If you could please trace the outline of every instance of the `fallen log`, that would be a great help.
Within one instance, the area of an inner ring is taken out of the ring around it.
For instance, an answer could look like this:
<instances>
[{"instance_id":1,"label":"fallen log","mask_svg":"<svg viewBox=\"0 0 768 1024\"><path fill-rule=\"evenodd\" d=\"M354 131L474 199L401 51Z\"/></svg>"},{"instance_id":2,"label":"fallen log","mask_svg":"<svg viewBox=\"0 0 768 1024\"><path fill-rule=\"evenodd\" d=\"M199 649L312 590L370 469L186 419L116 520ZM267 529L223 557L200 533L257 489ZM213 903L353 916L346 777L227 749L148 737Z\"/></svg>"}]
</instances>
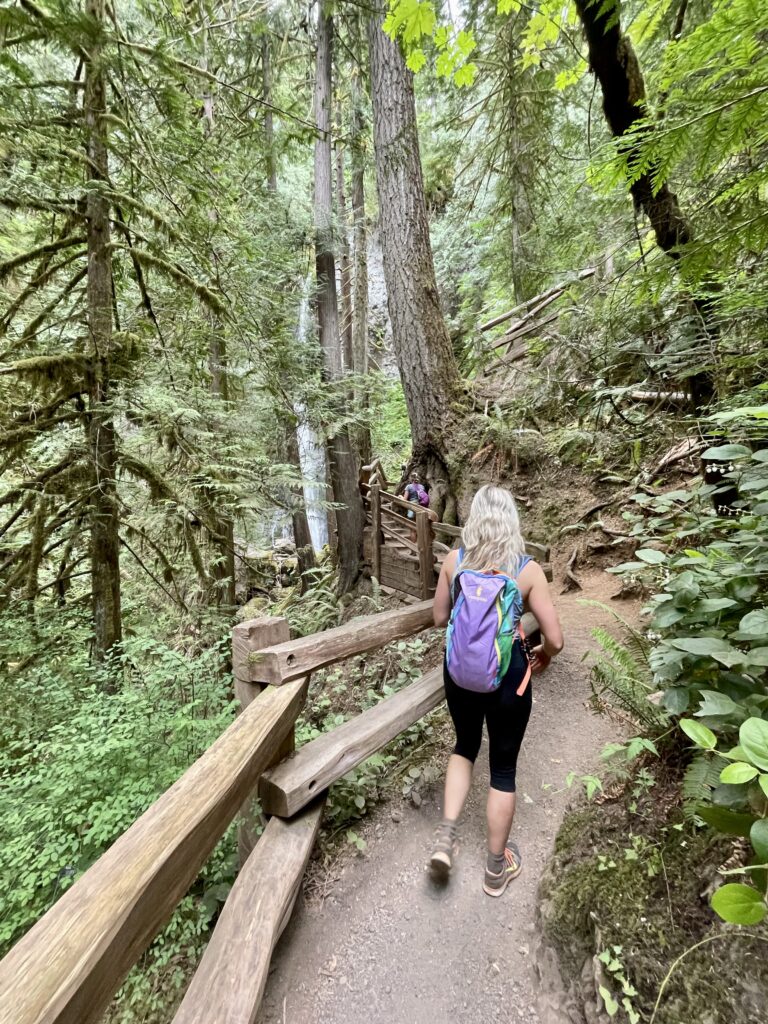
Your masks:
<instances>
[{"instance_id":1,"label":"fallen log","mask_svg":"<svg viewBox=\"0 0 768 1024\"><path fill-rule=\"evenodd\" d=\"M265 813L288 817L297 813L319 793L341 778L436 706L443 699L443 675L440 667L342 725L299 748L295 755L261 776L258 793Z\"/></svg>"},{"instance_id":2,"label":"fallen log","mask_svg":"<svg viewBox=\"0 0 768 1024\"><path fill-rule=\"evenodd\" d=\"M561 293L574 284L593 276L596 272L595 268L585 268L574 277L561 284L553 286L545 291L518 304L509 311L494 318L479 326L479 331L484 332L493 328L510 319L519 312L544 299L554 293Z\"/></svg>"},{"instance_id":3,"label":"fallen log","mask_svg":"<svg viewBox=\"0 0 768 1024\"><path fill-rule=\"evenodd\" d=\"M246 1024L255 1020L267 979L273 949L289 918L321 822L325 799L324 794L299 816L288 822L275 817L270 820L255 849L238 875L202 959L173 1020L173 1024Z\"/></svg>"}]
</instances>

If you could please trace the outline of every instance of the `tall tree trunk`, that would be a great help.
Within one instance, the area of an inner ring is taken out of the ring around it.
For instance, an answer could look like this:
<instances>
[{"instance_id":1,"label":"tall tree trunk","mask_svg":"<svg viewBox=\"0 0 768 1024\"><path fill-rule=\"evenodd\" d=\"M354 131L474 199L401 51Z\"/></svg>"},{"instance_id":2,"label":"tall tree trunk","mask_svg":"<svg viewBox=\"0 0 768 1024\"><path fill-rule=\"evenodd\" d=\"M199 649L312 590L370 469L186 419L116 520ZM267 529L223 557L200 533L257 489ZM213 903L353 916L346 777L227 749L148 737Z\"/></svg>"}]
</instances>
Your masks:
<instances>
[{"instance_id":1,"label":"tall tree trunk","mask_svg":"<svg viewBox=\"0 0 768 1024\"><path fill-rule=\"evenodd\" d=\"M340 139L336 144L336 187L339 233L338 239L339 255L339 279L341 306L340 332L342 345L342 355L345 371L350 374L353 370L352 329L352 298L350 252L348 229L348 215L345 184L345 172L344 149Z\"/></svg>"},{"instance_id":2,"label":"tall tree trunk","mask_svg":"<svg viewBox=\"0 0 768 1024\"><path fill-rule=\"evenodd\" d=\"M203 496L206 512L206 526L214 554L209 573L213 583L212 593L206 597L219 607L234 609L236 602L234 523L232 514L221 509L222 497L216 487L206 487ZM229 404L229 389L226 344L223 325L218 315L207 307L203 313L208 326L208 361L211 395L223 405ZM209 90L203 97L203 112L206 136L212 136L214 129L214 98ZM204 70L208 69L207 26L202 36L203 54L201 63ZM215 208L211 207L208 214L212 229L212 243L215 239L218 218ZM223 424L215 420L213 426L216 431L223 430ZM201 18L205 26L207 15L201 6ZM218 254L214 251L214 262L218 270Z\"/></svg>"},{"instance_id":3,"label":"tall tree trunk","mask_svg":"<svg viewBox=\"0 0 768 1024\"><path fill-rule=\"evenodd\" d=\"M381 29L381 16L369 20L369 34L375 151L384 268L394 347L403 384L413 439L413 463L432 485L431 501L436 513L450 521L456 518L454 486L449 469L451 440L457 422L456 407L460 391L460 378L456 361L441 311L432 256L420 158L412 75L407 69L399 47Z\"/></svg>"},{"instance_id":4,"label":"tall tree trunk","mask_svg":"<svg viewBox=\"0 0 768 1024\"><path fill-rule=\"evenodd\" d=\"M315 191L314 200L317 292L316 303L320 344L322 349L325 379L333 386L343 379L344 373L338 315L333 228L332 165L331 139L332 53L333 24L331 16L324 11L322 2L319 6L317 28L317 62L314 101L315 117L318 133L315 145ZM329 467L334 501L339 504L335 511L340 592L344 593L351 589L360 574L364 515L359 486L358 458L352 447L348 429L340 426L328 440Z\"/></svg>"},{"instance_id":5,"label":"tall tree trunk","mask_svg":"<svg viewBox=\"0 0 768 1024\"><path fill-rule=\"evenodd\" d=\"M355 402L363 417L368 417L367 394L364 384L364 379L368 372L368 298L367 233L365 207L365 120L363 112L363 97L360 82L361 71L357 67L352 73L351 86L351 199L354 231L353 236L353 281L351 339L353 369L356 377ZM370 464L372 457L372 448L370 428L366 419L357 429L357 444L363 464Z\"/></svg>"},{"instance_id":6,"label":"tall tree trunk","mask_svg":"<svg viewBox=\"0 0 768 1024\"><path fill-rule=\"evenodd\" d=\"M122 635L119 553L119 513L116 482L116 435L110 403L110 374L112 339L112 274L111 270L109 200L102 195L98 185L109 180L106 116L106 77L102 63L103 51L100 39L105 17L105 0L86 0L86 14L98 24L98 31L94 33L85 70L83 109L86 134L89 178L97 187L88 189L86 203L88 267L87 278L88 334L90 363L89 400L87 434L92 476L92 490L90 506L90 551L95 660L101 662Z\"/></svg>"},{"instance_id":7,"label":"tall tree trunk","mask_svg":"<svg viewBox=\"0 0 768 1024\"><path fill-rule=\"evenodd\" d=\"M590 67L600 84L603 96L603 108L608 126L614 137L622 137L641 119L646 116L645 85L639 63L629 38L621 30L619 0L612 0L602 3L597 0L575 0L588 45ZM692 238L691 225L681 210L676 196L665 182L658 188L654 187L651 169L629 186L636 208L642 209L650 220L659 247L673 259L680 259L682 249ZM711 373L699 371L689 378L692 403L697 410L707 406L714 394L714 382ZM716 332L712 322L712 303L710 298L694 298L693 302L702 326L702 338L711 349Z\"/></svg>"},{"instance_id":8,"label":"tall tree trunk","mask_svg":"<svg viewBox=\"0 0 768 1024\"><path fill-rule=\"evenodd\" d=\"M303 489L300 485L292 490L292 526L299 570L301 576L300 589L303 594L309 586L304 574L316 564ZM278 188L273 119L271 107L271 39L266 33L262 42L262 96L265 101L264 116L264 138L267 155L267 187L269 192L276 196ZM281 418L283 443L287 461L296 471L300 479L302 475L298 438L298 418L292 413Z\"/></svg>"},{"instance_id":9,"label":"tall tree trunk","mask_svg":"<svg viewBox=\"0 0 768 1024\"><path fill-rule=\"evenodd\" d=\"M267 171L267 182L268 190L273 194L277 192L277 164L274 141L274 130L273 115L271 105L272 78L271 69L271 40L269 35L265 32L262 42L262 95L265 102L264 111L264 131L266 151Z\"/></svg>"}]
</instances>

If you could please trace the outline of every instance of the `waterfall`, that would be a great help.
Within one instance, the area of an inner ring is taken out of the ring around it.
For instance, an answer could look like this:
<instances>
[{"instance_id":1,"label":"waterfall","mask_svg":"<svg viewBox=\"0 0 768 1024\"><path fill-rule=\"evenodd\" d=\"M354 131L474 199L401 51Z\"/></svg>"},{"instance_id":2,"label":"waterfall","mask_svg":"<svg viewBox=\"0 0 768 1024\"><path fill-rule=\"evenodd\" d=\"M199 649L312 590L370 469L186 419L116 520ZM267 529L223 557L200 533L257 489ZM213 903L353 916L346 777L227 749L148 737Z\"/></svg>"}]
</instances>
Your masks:
<instances>
[{"instance_id":1,"label":"waterfall","mask_svg":"<svg viewBox=\"0 0 768 1024\"><path fill-rule=\"evenodd\" d=\"M304 482L303 489L309 528L314 549L318 551L328 543L328 523L325 505L327 490L326 459L325 445L308 419L306 404L298 402L293 405L297 419L297 438L301 471ZM302 292L296 335L300 346L305 344L312 326L310 299L313 277L311 273L306 278Z\"/></svg>"}]
</instances>

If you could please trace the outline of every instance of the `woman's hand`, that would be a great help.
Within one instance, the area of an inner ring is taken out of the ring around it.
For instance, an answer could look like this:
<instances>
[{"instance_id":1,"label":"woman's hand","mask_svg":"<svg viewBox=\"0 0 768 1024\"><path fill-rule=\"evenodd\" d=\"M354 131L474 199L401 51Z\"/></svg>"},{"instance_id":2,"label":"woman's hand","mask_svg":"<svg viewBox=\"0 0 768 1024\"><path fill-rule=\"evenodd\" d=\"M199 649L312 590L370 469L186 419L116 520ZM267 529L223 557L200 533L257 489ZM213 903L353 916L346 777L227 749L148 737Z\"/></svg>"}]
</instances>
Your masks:
<instances>
[{"instance_id":1,"label":"woman's hand","mask_svg":"<svg viewBox=\"0 0 768 1024\"><path fill-rule=\"evenodd\" d=\"M551 659L544 650L543 645L537 645L531 649L531 670L533 674L540 674L549 666Z\"/></svg>"}]
</instances>

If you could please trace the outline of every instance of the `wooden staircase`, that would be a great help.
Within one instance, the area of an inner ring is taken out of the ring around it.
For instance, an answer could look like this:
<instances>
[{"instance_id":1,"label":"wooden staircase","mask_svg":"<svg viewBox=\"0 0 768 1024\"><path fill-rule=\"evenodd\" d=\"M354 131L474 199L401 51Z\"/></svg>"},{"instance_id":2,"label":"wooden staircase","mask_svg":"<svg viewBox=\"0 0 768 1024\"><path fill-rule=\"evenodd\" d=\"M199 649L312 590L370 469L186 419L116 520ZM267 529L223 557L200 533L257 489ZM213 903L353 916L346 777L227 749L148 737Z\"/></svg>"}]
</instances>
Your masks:
<instances>
[{"instance_id":1,"label":"wooden staircase","mask_svg":"<svg viewBox=\"0 0 768 1024\"><path fill-rule=\"evenodd\" d=\"M458 546L462 531L460 526L439 522L433 510L423 508L393 493L379 460L375 459L371 464L362 468L360 476L360 487L366 512L366 526L364 532L364 556L370 573L383 587L426 601L434 596L439 571L446 556L452 548ZM548 546L526 542L526 551L542 564L548 579L552 579Z\"/></svg>"}]
</instances>

